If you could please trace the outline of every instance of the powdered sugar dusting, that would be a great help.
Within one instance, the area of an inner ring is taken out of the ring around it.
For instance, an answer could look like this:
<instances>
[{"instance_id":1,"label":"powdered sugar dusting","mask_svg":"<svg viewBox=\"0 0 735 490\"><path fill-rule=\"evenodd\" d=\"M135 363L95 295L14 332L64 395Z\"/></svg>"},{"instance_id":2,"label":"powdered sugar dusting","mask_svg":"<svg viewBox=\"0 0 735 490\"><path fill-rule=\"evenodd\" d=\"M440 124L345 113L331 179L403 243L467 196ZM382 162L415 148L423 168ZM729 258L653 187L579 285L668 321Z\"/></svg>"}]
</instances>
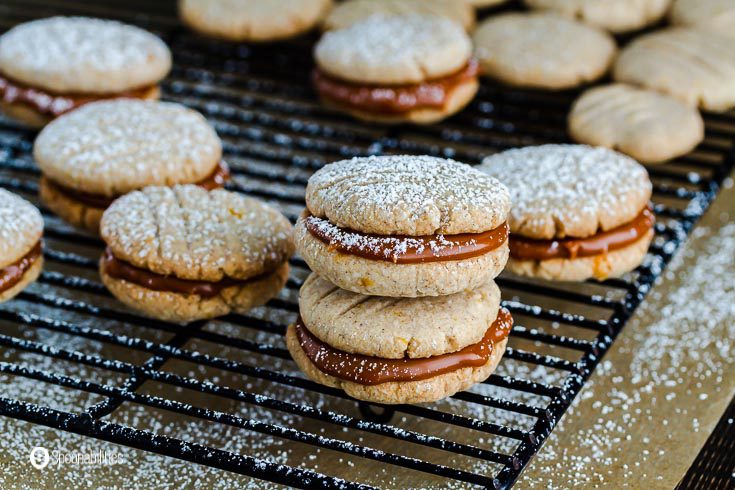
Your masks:
<instances>
[{"instance_id":1,"label":"powdered sugar dusting","mask_svg":"<svg viewBox=\"0 0 735 490\"><path fill-rule=\"evenodd\" d=\"M39 211L32 205L20 197L0 187L0 268L15 262L27 253L40 239L43 229L43 220Z\"/></svg>"},{"instance_id":2,"label":"powdered sugar dusting","mask_svg":"<svg viewBox=\"0 0 735 490\"><path fill-rule=\"evenodd\" d=\"M313 215L326 218L335 225L367 233L386 235L420 235L477 233L497 228L505 221L510 207L510 197L507 189L495 179L467 165L451 160L426 156L390 155L344 160L324 167L312 176L307 187L306 198L307 206Z\"/></svg>"}]
</instances>

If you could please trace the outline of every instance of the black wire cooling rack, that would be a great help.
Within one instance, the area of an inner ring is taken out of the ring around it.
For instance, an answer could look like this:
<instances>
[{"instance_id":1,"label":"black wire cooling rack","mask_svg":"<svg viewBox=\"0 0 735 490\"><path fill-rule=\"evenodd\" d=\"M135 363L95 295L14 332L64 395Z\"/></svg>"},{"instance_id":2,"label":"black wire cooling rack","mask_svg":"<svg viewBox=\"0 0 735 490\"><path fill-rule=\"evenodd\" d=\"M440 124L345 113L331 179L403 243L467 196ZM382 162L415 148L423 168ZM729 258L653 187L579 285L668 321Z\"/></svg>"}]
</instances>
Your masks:
<instances>
[{"instance_id":1,"label":"black wire cooling rack","mask_svg":"<svg viewBox=\"0 0 735 490\"><path fill-rule=\"evenodd\" d=\"M281 337L297 311L297 291L309 270L301 259L292 259L293 274L281 296L255 312L183 327L140 317L112 300L96 276L97 261L102 243L65 225L46 210L46 268L38 282L0 310L0 415L296 487L364 488L397 484L385 475L407 471L416 483L509 488L537 451L699 217L704 213L733 164L732 150L735 139L735 114L705 114L707 138L694 152L669 164L648 168L654 182L656 237L644 264L624 278L580 285L550 284L503 275L497 281L516 320L508 350L496 373L469 392L459 393L446 402L419 406L376 407L354 402L339 391L306 380L291 361ZM444 123L430 126L387 128L363 125L319 106L309 85L313 36L269 46L243 46L207 40L186 31L176 22L171 4L137 0L114 3L5 0L0 7L0 31L33 18L63 13L117 18L146 27L162 36L174 51L175 67L163 86L164 99L181 102L204 113L222 136L234 179L229 188L272 201L293 221L303 206L307 176L328 162L357 155L407 153L438 155L474 164L490 153L516 146L566 141L565 118L574 93L545 93L508 89L484 82L472 106ZM257 437L300 445L309 457L292 460L229 450L210 441L127 424L113 415L132 405L145 414L162 412L256 433ZM37 202L38 170L30 155L35 134L0 119L0 185ZM51 401L8 397L9 387L27 380L92 396L91 402L59 410ZM63 364L116 375L117 383L102 382L95 376L69 375ZM326 452L350 459L350 468L343 472L339 463L316 465ZM47 361L40 367L21 361L27 353ZM195 373L209 370L227 374L229 382ZM188 372L170 367L180 362L196 368ZM87 351L86 342L104 347ZM265 417L262 413L279 413L286 417ZM176 397L174 391L197 395Z\"/></svg>"}]
</instances>

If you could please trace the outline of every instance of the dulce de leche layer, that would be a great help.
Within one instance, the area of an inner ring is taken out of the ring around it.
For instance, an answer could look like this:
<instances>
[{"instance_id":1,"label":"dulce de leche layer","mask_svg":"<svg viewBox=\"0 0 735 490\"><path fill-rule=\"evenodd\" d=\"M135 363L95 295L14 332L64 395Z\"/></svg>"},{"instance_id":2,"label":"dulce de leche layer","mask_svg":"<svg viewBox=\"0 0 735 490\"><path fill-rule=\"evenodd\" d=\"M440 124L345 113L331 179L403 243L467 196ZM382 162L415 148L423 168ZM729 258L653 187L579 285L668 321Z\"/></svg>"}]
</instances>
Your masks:
<instances>
[{"instance_id":1,"label":"dulce de leche layer","mask_svg":"<svg viewBox=\"0 0 735 490\"><path fill-rule=\"evenodd\" d=\"M373 113L403 113L418 108L443 108L450 94L456 87L478 75L478 62L472 58L464 67L454 74L441 78L411 85L362 85L344 81L331 77L318 69L314 70L312 78L317 92L333 101Z\"/></svg>"},{"instance_id":2,"label":"dulce de leche layer","mask_svg":"<svg viewBox=\"0 0 735 490\"><path fill-rule=\"evenodd\" d=\"M501 307L496 319L479 342L455 352L424 358L387 359L351 353L335 349L321 341L305 327L300 316L295 324L297 337L301 347L308 358L320 371L340 379L364 385L373 385L389 382L420 381L467 367L477 367L485 365L489 360L494 348L495 344L507 338L512 328L513 320L509 312Z\"/></svg>"},{"instance_id":3,"label":"dulce de leche layer","mask_svg":"<svg viewBox=\"0 0 735 490\"><path fill-rule=\"evenodd\" d=\"M111 205L113 201L121 196L108 196L84 192L62 185L57 182L47 178L46 180L47 184L53 187L70 199L78 202L86 206L101 209L105 209ZM220 161L215 170L201 181L195 184L208 190L210 190L223 187L230 177L230 172L228 167L224 161Z\"/></svg>"},{"instance_id":4,"label":"dulce de leche layer","mask_svg":"<svg viewBox=\"0 0 735 490\"><path fill-rule=\"evenodd\" d=\"M647 206L630 222L610 230L584 238L570 238L550 240L537 240L521 237L511 234L509 240L510 254L512 258L519 260L546 260L559 258L564 259L572 259L599 255L631 245L647 234L654 227L655 219L653 211Z\"/></svg>"},{"instance_id":5,"label":"dulce de leche layer","mask_svg":"<svg viewBox=\"0 0 735 490\"><path fill-rule=\"evenodd\" d=\"M0 269L0 294L12 288L20 282L25 274L42 254L42 247L40 239L33 248L24 256L16 262L4 268Z\"/></svg>"},{"instance_id":6,"label":"dulce de leche layer","mask_svg":"<svg viewBox=\"0 0 735 490\"><path fill-rule=\"evenodd\" d=\"M409 264L468 259L488 253L502 246L508 239L509 228L507 223L487 232L450 235L440 235L416 236L367 234L352 230L340 228L327 220L307 214L303 219L310 234L327 245L331 250L371 260L387 261L399 264Z\"/></svg>"},{"instance_id":7,"label":"dulce de leche layer","mask_svg":"<svg viewBox=\"0 0 735 490\"><path fill-rule=\"evenodd\" d=\"M0 101L7 103L19 103L29 106L39 113L53 117L57 117L90 102L115 98L130 98L143 99L155 87L152 85L116 93L95 95L91 94L57 94L38 88L31 87L9 79L0 75Z\"/></svg>"}]
</instances>

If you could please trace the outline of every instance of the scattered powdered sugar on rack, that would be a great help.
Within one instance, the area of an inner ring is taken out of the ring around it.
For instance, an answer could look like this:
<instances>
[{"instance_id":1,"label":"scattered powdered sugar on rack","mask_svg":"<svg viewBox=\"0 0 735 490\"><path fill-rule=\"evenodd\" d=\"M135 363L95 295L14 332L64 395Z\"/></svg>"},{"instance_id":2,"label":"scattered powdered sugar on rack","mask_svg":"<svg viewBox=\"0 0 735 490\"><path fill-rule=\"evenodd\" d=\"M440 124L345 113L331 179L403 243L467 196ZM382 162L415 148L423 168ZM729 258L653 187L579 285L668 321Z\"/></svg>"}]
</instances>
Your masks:
<instances>
[{"instance_id":1,"label":"scattered powdered sugar on rack","mask_svg":"<svg viewBox=\"0 0 735 490\"><path fill-rule=\"evenodd\" d=\"M39 241L43 228L43 220L39 211L31 204L20 197L0 187L0 269L4 266L13 263L24 255Z\"/></svg>"}]
</instances>

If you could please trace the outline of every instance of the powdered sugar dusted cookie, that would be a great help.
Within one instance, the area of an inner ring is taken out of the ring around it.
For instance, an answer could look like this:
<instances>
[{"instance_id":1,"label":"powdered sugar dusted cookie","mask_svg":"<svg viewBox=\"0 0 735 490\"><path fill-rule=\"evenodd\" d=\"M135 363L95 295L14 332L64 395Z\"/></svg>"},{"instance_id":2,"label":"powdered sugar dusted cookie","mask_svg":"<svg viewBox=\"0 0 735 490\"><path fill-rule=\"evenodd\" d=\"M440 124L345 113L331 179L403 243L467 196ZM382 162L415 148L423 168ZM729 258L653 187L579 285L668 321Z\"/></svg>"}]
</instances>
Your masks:
<instances>
[{"instance_id":1,"label":"powdered sugar dusted cookie","mask_svg":"<svg viewBox=\"0 0 735 490\"><path fill-rule=\"evenodd\" d=\"M451 395L487 377L494 369L503 353L513 321L507 311L499 308L500 293L496 285L491 282L473 291L464 291L454 295L430 298L404 299L365 296L340 289L313 273L305 282L300 293L300 319L289 328L286 337L288 348L301 369L317 382L341 388L356 398L381 403L413 403L434 401Z\"/></svg>"},{"instance_id":2,"label":"powdered sugar dusted cookie","mask_svg":"<svg viewBox=\"0 0 735 490\"><path fill-rule=\"evenodd\" d=\"M616 33L639 29L656 22L664 16L672 0L524 0L527 6L538 9L548 9Z\"/></svg>"},{"instance_id":3,"label":"powdered sugar dusted cookie","mask_svg":"<svg viewBox=\"0 0 735 490\"><path fill-rule=\"evenodd\" d=\"M735 54L731 38L707 31L690 28L670 28L642 36L636 39L623 49L615 64L613 75L616 81L639 85L668 94L690 105L714 111L725 111L735 105Z\"/></svg>"},{"instance_id":4,"label":"powdered sugar dusted cookie","mask_svg":"<svg viewBox=\"0 0 735 490\"><path fill-rule=\"evenodd\" d=\"M244 41L261 42L281 40L301 34L309 30L319 22L332 5L332 0L284 0L280 1L246 0L179 0L179 11L183 21L192 28L207 35L233 41Z\"/></svg>"},{"instance_id":5,"label":"powdered sugar dusted cookie","mask_svg":"<svg viewBox=\"0 0 735 490\"><path fill-rule=\"evenodd\" d=\"M507 229L505 222L510 204L508 191L495 180L468 166L454 161L424 156L383 156L346 160L326 166L311 177L306 192L307 211L296 224L296 240L301 254L313 270L344 289L371 295L416 297L449 294L486 284L501 271L507 257L506 241Z\"/></svg>"},{"instance_id":6,"label":"powdered sugar dusted cookie","mask_svg":"<svg viewBox=\"0 0 735 490\"><path fill-rule=\"evenodd\" d=\"M475 52L485 74L511 85L549 89L561 89L573 87L600 78L607 70L615 57L616 47L614 39L604 31L551 13L510 13L492 17L480 24L474 33Z\"/></svg>"},{"instance_id":7,"label":"powdered sugar dusted cookie","mask_svg":"<svg viewBox=\"0 0 735 490\"><path fill-rule=\"evenodd\" d=\"M131 307L153 317L180 322L216 317L234 311L243 312L270 299L284 286L288 273L288 259L293 252L290 222L275 209L254 199L220 189L209 191L193 185L172 187L149 187L126 195L114 202L102 217L100 232L108 248L100 263L100 272L104 283L116 297Z\"/></svg>"},{"instance_id":8,"label":"powdered sugar dusted cookie","mask_svg":"<svg viewBox=\"0 0 735 490\"><path fill-rule=\"evenodd\" d=\"M96 232L102 213L114 199L128 192L151 185L168 185L197 183L207 188L221 187L228 175L227 168L221 161L222 151L221 143L216 133L201 114L178 104L140 101L127 99L91 103L52 122L39 135L34 145L34 156L42 172L41 197L49 208L74 225Z\"/></svg>"},{"instance_id":9,"label":"powdered sugar dusted cookie","mask_svg":"<svg viewBox=\"0 0 735 490\"><path fill-rule=\"evenodd\" d=\"M509 222L511 232L509 269L518 273L549 279L580 280L592 277L600 279L619 275L639 265L645 254L653 234L654 217L648 207L652 186L645 169L631 158L607 149L578 145L544 145L511 150L486 158L480 169L497 178L509 188L513 201Z\"/></svg>"},{"instance_id":10,"label":"powdered sugar dusted cookie","mask_svg":"<svg viewBox=\"0 0 735 490\"><path fill-rule=\"evenodd\" d=\"M656 163L663 162L687 153L704 139L704 124L699 111L671 97L652 91L624 84L611 84L590 89L581 95L575 102L569 116L569 130L572 138L581 143L616 149L633 157L642 163Z\"/></svg>"},{"instance_id":11,"label":"powdered sugar dusted cookie","mask_svg":"<svg viewBox=\"0 0 735 490\"><path fill-rule=\"evenodd\" d=\"M145 99L159 98L158 82L166 76L171 66L171 54L165 44L157 37L141 29L114 21L77 17L52 17L22 24L5 33L0 39L0 98L5 109L16 115L28 118L25 122L40 126L57 116L96 99L123 97Z\"/></svg>"},{"instance_id":12,"label":"powdered sugar dusted cookie","mask_svg":"<svg viewBox=\"0 0 735 490\"><path fill-rule=\"evenodd\" d=\"M727 36L735 36L735 3L730 0L675 0L670 12L670 20L672 24L686 26L691 26L707 30L712 30Z\"/></svg>"},{"instance_id":13,"label":"powdered sugar dusted cookie","mask_svg":"<svg viewBox=\"0 0 735 490\"><path fill-rule=\"evenodd\" d=\"M413 13L434 15L447 18L456 22L463 26L466 30L470 30L475 24L475 11L469 3L453 0L348 0L337 5L324 20L322 27L326 30L342 29L376 14L396 15Z\"/></svg>"},{"instance_id":14,"label":"powdered sugar dusted cookie","mask_svg":"<svg viewBox=\"0 0 735 490\"><path fill-rule=\"evenodd\" d=\"M43 232L43 220L39 211L31 204L20 197L0 188L0 302L7 301L16 295L37 278L42 268L43 261L41 240Z\"/></svg>"}]
</instances>

